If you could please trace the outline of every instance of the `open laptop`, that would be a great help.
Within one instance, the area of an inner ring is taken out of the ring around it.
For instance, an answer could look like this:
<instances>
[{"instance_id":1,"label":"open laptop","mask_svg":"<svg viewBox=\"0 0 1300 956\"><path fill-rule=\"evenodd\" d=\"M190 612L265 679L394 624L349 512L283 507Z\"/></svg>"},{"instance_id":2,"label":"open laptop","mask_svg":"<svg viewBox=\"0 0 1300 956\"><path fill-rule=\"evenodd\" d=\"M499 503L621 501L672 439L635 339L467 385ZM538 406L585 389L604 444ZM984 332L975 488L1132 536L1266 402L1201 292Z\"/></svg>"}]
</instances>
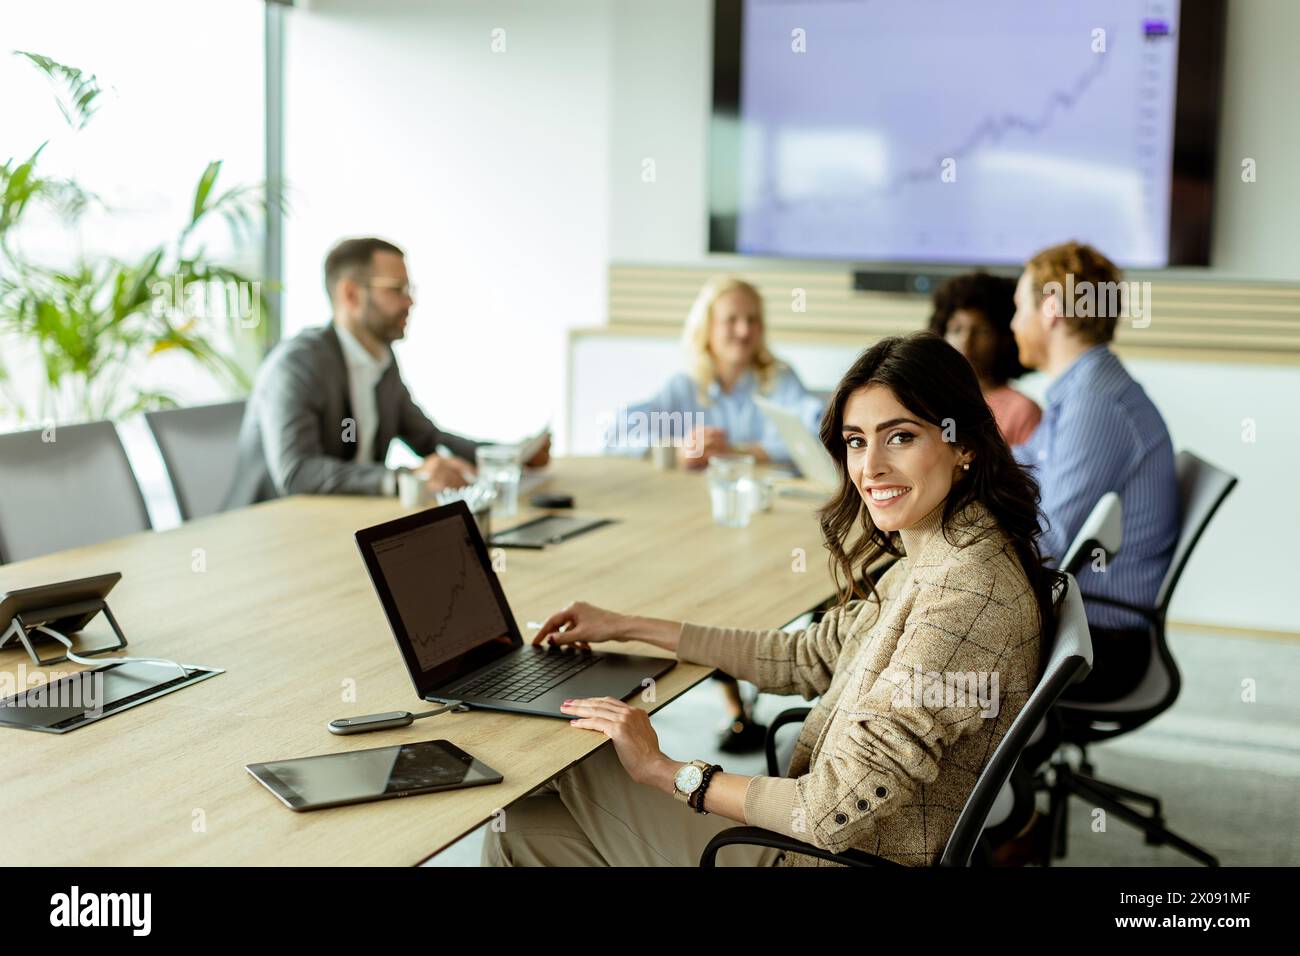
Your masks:
<instances>
[{"instance_id":1,"label":"open laptop","mask_svg":"<svg viewBox=\"0 0 1300 956\"><path fill-rule=\"evenodd\" d=\"M456 701L484 709L569 718L559 708L566 698L609 696L624 700L674 667L674 659L532 646L523 642L471 512L461 500L356 532L355 539L419 697L428 701Z\"/></svg>"},{"instance_id":2,"label":"open laptop","mask_svg":"<svg viewBox=\"0 0 1300 956\"><path fill-rule=\"evenodd\" d=\"M817 436L811 433L797 414L760 395L755 395L752 400L777 430L791 457L803 476L821 488L831 492L839 487L840 478L834 461Z\"/></svg>"}]
</instances>

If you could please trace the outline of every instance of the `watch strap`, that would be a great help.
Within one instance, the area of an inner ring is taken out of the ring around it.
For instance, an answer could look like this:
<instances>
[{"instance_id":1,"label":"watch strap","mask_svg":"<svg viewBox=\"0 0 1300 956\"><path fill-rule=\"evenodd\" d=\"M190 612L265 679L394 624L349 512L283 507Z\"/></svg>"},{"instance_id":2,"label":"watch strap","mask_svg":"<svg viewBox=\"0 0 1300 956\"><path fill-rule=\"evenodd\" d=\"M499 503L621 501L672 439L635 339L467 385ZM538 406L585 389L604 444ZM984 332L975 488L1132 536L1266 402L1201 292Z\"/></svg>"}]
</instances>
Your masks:
<instances>
[{"instance_id":1,"label":"watch strap","mask_svg":"<svg viewBox=\"0 0 1300 956\"><path fill-rule=\"evenodd\" d=\"M688 805L698 813L709 813L704 807L705 793L714 774L722 771L722 766L714 764L707 767L702 771L702 779L700 785L690 795L688 799Z\"/></svg>"}]
</instances>

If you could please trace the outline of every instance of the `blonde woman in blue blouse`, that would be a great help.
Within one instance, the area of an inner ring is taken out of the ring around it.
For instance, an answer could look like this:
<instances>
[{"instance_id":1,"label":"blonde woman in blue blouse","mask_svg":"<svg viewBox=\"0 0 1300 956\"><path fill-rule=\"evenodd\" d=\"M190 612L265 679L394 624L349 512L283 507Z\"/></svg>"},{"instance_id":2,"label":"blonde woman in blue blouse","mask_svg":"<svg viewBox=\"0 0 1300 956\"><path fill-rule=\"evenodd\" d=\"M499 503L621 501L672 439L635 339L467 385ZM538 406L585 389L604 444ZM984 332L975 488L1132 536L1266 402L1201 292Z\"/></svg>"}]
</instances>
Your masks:
<instances>
[{"instance_id":1,"label":"blonde woman in blue blouse","mask_svg":"<svg viewBox=\"0 0 1300 956\"><path fill-rule=\"evenodd\" d=\"M626 407L605 437L606 450L613 453L642 452L653 442L676 444L679 463L686 468L703 468L715 454L750 453L758 463L789 461L789 454L775 428L769 423L753 399L757 394L798 414L813 435L817 432L824 403L806 390L793 370L776 358L766 346L763 300L755 286L734 276L716 276L704 283L688 315L682 338L686 367L673 375L653 398ZM633 425L655 415L683 422L680 433L659 436Z\"/></svg>"}]
</instances>

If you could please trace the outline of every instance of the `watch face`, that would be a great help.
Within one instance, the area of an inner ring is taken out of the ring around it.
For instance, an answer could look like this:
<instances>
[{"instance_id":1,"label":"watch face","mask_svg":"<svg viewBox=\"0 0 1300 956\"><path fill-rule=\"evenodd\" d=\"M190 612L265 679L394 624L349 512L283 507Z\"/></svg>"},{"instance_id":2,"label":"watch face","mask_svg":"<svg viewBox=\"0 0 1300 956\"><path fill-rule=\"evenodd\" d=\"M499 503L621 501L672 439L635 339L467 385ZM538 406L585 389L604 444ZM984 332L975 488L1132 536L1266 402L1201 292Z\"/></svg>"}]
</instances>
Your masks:
<instances>
[{"instance_id":1,"label":"watch face","mask_svg":"<svg viewBox=\"0 0 1300 956\"><path fill-rule=\"evenodd\" d=\"M675 786L680 792L689 793L696 789L702 781L702 770L693 764L687 764L675 774Z\"/></svg>"}]
</instances>

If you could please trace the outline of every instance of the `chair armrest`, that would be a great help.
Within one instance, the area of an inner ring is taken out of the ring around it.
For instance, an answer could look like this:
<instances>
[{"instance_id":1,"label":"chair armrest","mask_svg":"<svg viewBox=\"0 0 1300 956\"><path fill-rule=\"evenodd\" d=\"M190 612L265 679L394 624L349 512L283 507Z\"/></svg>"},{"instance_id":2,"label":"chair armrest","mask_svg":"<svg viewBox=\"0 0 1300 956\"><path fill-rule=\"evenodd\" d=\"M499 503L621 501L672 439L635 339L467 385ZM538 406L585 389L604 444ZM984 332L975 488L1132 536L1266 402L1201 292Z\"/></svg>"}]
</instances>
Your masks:
<instances>
[{"instance_id":1,"label":"chair armrest","mask_svg":"<svg viewBox=\"0 0 1300 956\"><path fill-rule=\"evenodd\" d=\"M851 849L836 853L815 846L762 828L747 826L739 826L722 831L714 836L703 851L700 861L701 868L712 868L716 866L716 854L722 847L730 845L747 845L767 847L811 856L828 861L856 867L903 867L901 864L859 850Z\"/></svg>"},{"instance_id":2,"label":"chair armrest","mask_svg":"<svg viewBox=\"0 0 1300 956\"><path fill-rule=\"evenodd\" d=\"M775 749L776 745L776 731L784 725L804 721L811 712L811 708L790 708L779 714L771 723L768 728L764 746L769 776L778 777L784 776L783 771L778 767Z\"/></svg>"}]
</instances>

